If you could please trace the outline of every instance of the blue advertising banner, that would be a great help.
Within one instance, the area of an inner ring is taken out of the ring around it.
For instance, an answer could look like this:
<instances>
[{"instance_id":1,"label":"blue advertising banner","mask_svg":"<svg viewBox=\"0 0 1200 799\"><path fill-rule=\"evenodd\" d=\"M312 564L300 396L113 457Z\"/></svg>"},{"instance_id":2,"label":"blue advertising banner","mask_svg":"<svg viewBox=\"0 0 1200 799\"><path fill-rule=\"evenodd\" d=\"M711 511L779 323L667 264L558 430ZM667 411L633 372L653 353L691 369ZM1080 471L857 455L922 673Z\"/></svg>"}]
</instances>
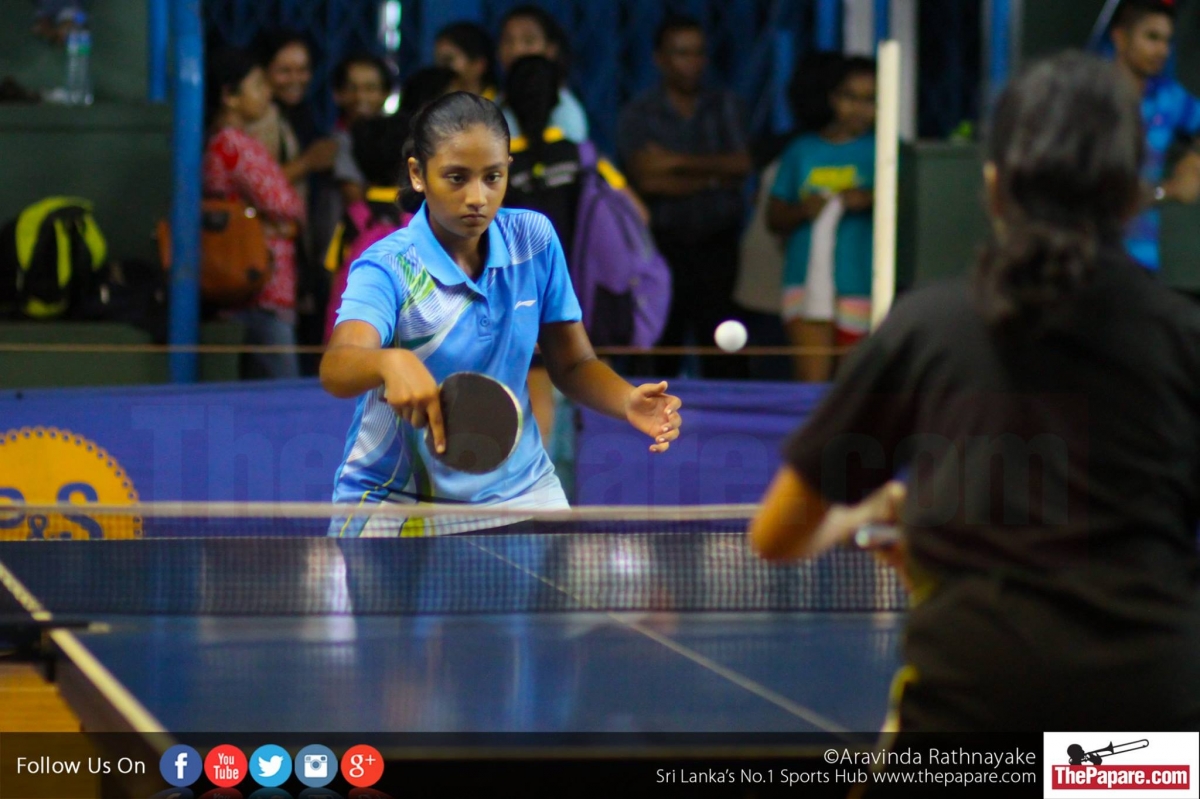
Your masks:
<instances>
[{"instance_id":1,"label":"blue advertising banner","mask_svg":"<svg viewBox=\"0 0 1200 799\"><path fill-rule=\"evenodd\" d=\"M333 476L341 460L354 402L330 398L314 380L255 383L19 391L0 393L0 500L46 503L60 501L105 502L119 504L130 501L328 501L332 494Z\"/></svg>"},{"instance_id":2,"label":"blue advertising banner","mask_svg":"<svg viewBox=\"0 0 1200 799\"><path fill-rule=\"evenodd\" d=\"M25 390L0 393L0 503L100 502L122 504L140 501L328 501L331 496L334 474L341 461L354 403L329 397L314 380L100 389ZM623 422L583 411L575 445L575 501L581 504L708 504L758 501L778 465L781 442L813 408L824 387L777 383L734 383L676 379L669 390L683 398L684 433L666 454L649 453L650 441Z\"/></svg>"},{"instance_id":3,"label":"blue advertising banner","mask_svg":"<svg viewBox=\"0 0 1200 799\"><path fill-rule=\"evenodd\" d=\"M759 501L781 462L780 451L784 439L810 414L826 390L826 386L793 383L672 380L668 390L683 401L681 436L665 454L649 453L650 440L622 422L584 410L575 448L575 497L577 504L628 505L677 505L751 503Z\"/></svg>"}]
</instances>

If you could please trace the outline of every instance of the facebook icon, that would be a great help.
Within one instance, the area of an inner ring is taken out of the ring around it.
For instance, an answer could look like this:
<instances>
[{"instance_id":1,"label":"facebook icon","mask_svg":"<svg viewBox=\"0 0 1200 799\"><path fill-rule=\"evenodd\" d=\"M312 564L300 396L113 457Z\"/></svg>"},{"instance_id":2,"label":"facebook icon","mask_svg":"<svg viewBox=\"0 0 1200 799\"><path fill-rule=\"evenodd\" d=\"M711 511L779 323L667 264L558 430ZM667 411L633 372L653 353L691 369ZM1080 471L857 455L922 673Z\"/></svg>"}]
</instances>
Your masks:
<instances>
[{"instance_id":1,"label":"facebook icon","mask_svg":"<svg viewBox=\"0 0 1200 799\"><path fill-rule=\"evenodd\" d=\"M171 785L177 787L183 787L190 786L198 780L203 770L203 761L198 752L194 748L184 745L175 745L166 750L160 761L160 771L164 779Z\"/></svg>"}]
</instances>

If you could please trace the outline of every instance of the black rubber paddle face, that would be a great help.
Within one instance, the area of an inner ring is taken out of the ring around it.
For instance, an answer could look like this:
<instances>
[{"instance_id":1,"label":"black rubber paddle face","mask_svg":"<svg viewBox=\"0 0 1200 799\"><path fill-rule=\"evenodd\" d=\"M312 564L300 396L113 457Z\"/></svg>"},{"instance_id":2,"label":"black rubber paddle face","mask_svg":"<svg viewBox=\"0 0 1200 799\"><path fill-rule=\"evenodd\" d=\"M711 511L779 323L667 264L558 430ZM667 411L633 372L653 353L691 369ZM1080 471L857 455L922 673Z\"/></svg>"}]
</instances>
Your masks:
<instances>
[{"instance_id":1,"label":"black rubber paddle face","mask_svg":"<svg viewBox=\"0 0 1200 799\"><path fill-rule=\"evenodd\" d=\"M440 400L447 450L439 455L435 450L431 434L427 429L426 446L431 454L450 469L473 474L484 474L499 468L514 451L522 428L521 412L515 395L499 381L479 373L461 372L449 376L440 386Z\"/></svg>"}]
</instances>

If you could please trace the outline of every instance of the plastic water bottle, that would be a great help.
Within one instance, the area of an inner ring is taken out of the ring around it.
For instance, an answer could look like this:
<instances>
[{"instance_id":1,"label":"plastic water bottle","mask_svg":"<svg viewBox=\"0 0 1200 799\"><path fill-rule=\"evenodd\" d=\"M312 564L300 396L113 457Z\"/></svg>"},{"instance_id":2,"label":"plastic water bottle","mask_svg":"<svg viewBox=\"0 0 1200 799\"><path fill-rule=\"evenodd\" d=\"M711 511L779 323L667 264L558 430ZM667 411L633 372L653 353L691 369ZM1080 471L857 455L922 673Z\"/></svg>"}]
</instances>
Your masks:
<instances>
[{"instance_id":1,"label":"plastic water bottle","mask_svg":"<svg viewBox=\"0 0 1200 799\"><path fill-rule=\"evenodd\" d=\"M90 105L93 101L93 93L90 69L91 35L86 26L86 16L80 14L75 27L69 32L66 43L67 59L66 91L68 105Z\"/></svg>"}]
</instances>

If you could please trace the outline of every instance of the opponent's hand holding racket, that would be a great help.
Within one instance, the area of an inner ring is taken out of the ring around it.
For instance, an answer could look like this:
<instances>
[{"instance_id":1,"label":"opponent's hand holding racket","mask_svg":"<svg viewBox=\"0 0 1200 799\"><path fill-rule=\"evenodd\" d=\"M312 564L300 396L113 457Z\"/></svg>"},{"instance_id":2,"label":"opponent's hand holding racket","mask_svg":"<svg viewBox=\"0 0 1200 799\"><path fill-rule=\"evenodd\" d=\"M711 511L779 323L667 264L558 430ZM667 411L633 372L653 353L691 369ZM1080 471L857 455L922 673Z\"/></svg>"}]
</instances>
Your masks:
<instances>
[{"instance_id":1,"label":"opponent's hand holding racket","mask_svg":"<svg viewBox=\"0 0 1200 799\"><path fill-rule=\"evenodd\" d=\"M893 481L886 484L855 506L847 511L850 515L847 522L854 525L853 544L859 548L869 551L878 559L895 570L907 589L911 591L911 581L906 568L907 546L898 526L901 511L906 495L906 488L903 483Z\"/></svg>"},{"instance_id":2,"label":"opponent's hand holding racket","mask_svg":"<svg viewBox=\"0 0 1200 799\"><path fill-rule=\"evenodd\" d=\"M626 418L633 427L654 439L654 443L650 447L650 451L656 453L668 451L671 442L678 438L682 419L678 412L682 401L677 397L667 394L668 383L664 381L656 384L645 384L635 387L626 400Z\"/></svg>"},{"instance_id":3,"label":"opponent's hand holding racket","mask_svg":"<svg viewBox=\"0 0 1200 799\"><path fill-rule=\"evenodd\" d=\"M384 385L384 399L402 419L418 429L428 426L433 451L440 453L446 450L446 439L440 401L439 385L419 357L407 350L396 349L390 351L396 354L389 359L383 371Z\"/></svg>"}]
</instances>

